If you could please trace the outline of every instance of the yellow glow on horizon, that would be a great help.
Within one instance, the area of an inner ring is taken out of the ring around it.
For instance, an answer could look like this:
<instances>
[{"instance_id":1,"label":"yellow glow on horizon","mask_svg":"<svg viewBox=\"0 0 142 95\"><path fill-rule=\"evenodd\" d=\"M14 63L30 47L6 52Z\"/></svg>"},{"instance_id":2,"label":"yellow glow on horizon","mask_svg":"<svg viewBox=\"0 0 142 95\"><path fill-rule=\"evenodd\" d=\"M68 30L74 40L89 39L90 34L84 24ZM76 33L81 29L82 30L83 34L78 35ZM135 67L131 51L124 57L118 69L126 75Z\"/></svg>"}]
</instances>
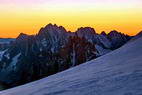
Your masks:
<instances>
[{"instance_id":1,"label":"yellow glow on horizon","mask_svg":"<svg viewBox=\"0 0 142 95\"><path fill-rule=\"evenodd\" d=\"M99 33L103 31L109 32L112 30L117 30L124 33L131 35L134 35L142 30L142 21L141 16L142 18L142 12L140 8L139 9L135 8L120 8L112 6L108 8L99 8L103 6L98 6L94 7L85 5L81 5L81 9L80 6L75 5L72 7L67 7L67 4L63 7L59 6L49 6L45 5L43 5L39 8L35 8L31 9L25 8L9 7L5 9L1 8L2 6L0 8L0 37L17 37L21 32L29 34L34 34L38 33L39 29L43 27L49 23L51 23L64 26L67 30L74 31L78 29L76 28L88 26L92 27ZM11 10L9 9L12 8Z\"/></svg>"}]
</instances>

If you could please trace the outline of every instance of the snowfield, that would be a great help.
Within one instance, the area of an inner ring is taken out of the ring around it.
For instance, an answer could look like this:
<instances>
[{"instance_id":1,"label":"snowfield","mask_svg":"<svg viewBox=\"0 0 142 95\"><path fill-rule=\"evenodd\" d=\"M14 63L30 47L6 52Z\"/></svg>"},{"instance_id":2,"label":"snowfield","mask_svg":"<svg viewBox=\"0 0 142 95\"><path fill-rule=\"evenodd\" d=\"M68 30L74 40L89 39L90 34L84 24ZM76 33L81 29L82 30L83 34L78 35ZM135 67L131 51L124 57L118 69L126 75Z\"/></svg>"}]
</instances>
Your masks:
<instances>
[{"instance_id":1,"label":"snowfield","mask_svg":"<svg viewBox=\"0 0 142 95\"><path fill-rule=\"evenodd\" d=\"M142 37L140 37L128 43L122 47L114 51L96 59L65 71L48 77L28 84L14 88L0 92L0 95L142 95Z\"/></svg>"}]
</instances>

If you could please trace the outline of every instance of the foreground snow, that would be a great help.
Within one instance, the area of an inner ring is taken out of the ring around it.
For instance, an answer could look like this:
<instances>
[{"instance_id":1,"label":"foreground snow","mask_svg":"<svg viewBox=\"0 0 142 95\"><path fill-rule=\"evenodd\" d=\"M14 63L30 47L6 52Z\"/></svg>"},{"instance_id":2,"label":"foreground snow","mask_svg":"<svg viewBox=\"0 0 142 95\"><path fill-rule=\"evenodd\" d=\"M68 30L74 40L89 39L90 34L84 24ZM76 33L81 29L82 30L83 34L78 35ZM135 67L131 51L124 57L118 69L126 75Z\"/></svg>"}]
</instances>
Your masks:
<instances>
[{"instance_id":1,"label":"foreground snow","mask_svg":"<svg viewBox=\"0 0 142 95\"><path fill-rule=\"evenodd\" d=\"M76 67L70 69L65 71L51 76L35 82L31 83L18 87L4 91L0 92L0 95L142 95L142 37L134 40L125 45L119 49L112 52L96 59Z\"/></svg>"}]
</instances>

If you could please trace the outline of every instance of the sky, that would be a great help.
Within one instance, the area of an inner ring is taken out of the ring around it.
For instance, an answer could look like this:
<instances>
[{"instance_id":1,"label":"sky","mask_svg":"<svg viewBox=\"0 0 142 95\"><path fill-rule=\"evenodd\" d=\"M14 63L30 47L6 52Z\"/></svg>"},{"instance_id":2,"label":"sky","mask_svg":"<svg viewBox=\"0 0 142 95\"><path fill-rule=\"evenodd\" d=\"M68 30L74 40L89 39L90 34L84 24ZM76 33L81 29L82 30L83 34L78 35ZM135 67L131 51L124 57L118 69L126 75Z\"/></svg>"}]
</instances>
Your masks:
<instances>
[{"instance_id":1,"label":"sky","mask_svg":"<svg viewBox=\"0 0 142 95\"><path fill-rule=\"evenodd\" d=\"M64 26L69 32L69 30L73 32L78 29L76 28L88 26L92 27L99 33L103 31L109 32L112 30L117 30L126 34L132 35L136 34L142 30L142 0L0 0L0 37L13 37L11 38L17 37L22 31L22 33L31 34L37 34L40 29L40 28L45 26L49 23L51 23Z\"/></svg>"}]
</instances>

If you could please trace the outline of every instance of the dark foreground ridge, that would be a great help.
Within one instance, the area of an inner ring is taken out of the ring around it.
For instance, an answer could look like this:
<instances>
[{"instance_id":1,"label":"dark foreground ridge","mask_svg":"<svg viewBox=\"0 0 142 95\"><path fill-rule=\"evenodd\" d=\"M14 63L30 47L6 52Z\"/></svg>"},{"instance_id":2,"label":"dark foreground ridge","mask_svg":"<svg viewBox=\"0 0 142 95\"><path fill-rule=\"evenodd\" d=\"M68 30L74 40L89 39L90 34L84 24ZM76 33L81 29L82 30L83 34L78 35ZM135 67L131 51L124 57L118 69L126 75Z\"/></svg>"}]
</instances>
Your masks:
<instances>
[{"instance_id":1,"label":"dark foreground ridge","mask_svg":"<svg viewBox=\"0 0 142 95\"><path fill-rule=\"evenodd\" d=\"M93 28L89 27L83 27L79 28L76 32L67 32L65 28L64 27L50 24L49 24L45 27L40 29L39 33L35 35L28 35L21 33L13 42L9 43L9 46L4 49L4 50L0 52L0 81L5 84L6 84L10 87L11 87L27 83L32 81L37 80L67 69L72 67L83 63L96 58L105 54L120 47L130 40L132 38L129 36L116 31L111 31L108 35L104 32L100 33L102 34L97 34Z\"/></svg>"}]
</instances>

